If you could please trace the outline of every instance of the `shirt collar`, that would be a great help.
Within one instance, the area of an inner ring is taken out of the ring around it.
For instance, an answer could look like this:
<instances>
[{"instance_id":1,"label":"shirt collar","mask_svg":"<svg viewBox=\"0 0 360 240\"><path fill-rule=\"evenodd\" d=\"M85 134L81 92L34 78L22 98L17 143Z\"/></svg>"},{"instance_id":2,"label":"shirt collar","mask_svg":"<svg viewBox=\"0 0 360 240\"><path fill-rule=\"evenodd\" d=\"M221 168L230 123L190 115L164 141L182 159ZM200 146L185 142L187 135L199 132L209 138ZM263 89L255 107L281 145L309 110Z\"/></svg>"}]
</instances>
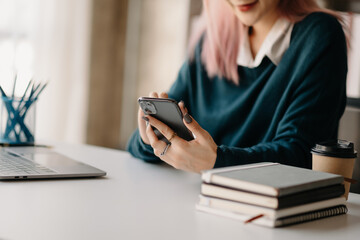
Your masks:
<instances>
[{"instance_id":1,"label":"shirt collar","mask_svg":"<svg viewBox=\"0 0 360 240\"><path fill-rule=\"evenodd\" d=\"M237 64L246 67L253 68L258 67L265 56L267 56L275 65L279 64L283 55L288 48L290 44L290 40L292 31L294 24L290 22L284 18L279 18L275 23L263 42L261 47L256 56L254 60L250 48L249 38L246 33L241 43L237 59Z\"/></svg>"}]
</instances>

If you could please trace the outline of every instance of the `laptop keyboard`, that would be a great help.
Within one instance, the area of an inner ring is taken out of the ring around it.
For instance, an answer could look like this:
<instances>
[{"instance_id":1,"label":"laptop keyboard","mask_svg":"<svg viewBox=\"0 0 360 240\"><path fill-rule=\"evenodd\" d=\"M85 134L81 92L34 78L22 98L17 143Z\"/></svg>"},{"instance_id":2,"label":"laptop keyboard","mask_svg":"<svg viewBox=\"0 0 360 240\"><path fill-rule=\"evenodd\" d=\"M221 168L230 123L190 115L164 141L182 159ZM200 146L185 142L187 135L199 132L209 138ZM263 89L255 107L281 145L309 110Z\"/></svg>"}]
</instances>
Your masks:
<instances>
[{"instance_id":1,"label":"laptop keyboard","mask_svg":"<svg viewBox=\"0 0 360 240\"><path fill-rule=\"evenodd\" d=\"M0 175L5 176L24 176L36 174L36 175L56 173L54 171L35 162L14 154L6 152L0 152Z\"/></svg>"}]
</instances>

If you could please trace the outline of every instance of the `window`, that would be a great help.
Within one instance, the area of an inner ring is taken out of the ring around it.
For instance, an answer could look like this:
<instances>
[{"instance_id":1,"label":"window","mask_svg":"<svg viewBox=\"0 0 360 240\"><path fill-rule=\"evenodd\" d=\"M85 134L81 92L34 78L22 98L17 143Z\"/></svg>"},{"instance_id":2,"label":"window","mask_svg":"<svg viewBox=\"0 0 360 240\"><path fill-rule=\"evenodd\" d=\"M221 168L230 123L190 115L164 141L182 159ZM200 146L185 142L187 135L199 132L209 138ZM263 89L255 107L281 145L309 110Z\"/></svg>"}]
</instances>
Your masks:
<instances>
[{"instance_id":1,"label":"window","mask_svg":"<svg viewBox=\"0 0 360 240\"><path fill-rule=\"evenodd\" d=\"M85 142L87 101L88 71L91 12L91 0L0 0L0 83L6 91L11 92L14 76L18 73L18 78L16 90L17 95L22 95L28 82L32 78L38 81L50 82L38 100L36 118L36 139L52 140L72 142Z\"/></svg>"}]
</instances>

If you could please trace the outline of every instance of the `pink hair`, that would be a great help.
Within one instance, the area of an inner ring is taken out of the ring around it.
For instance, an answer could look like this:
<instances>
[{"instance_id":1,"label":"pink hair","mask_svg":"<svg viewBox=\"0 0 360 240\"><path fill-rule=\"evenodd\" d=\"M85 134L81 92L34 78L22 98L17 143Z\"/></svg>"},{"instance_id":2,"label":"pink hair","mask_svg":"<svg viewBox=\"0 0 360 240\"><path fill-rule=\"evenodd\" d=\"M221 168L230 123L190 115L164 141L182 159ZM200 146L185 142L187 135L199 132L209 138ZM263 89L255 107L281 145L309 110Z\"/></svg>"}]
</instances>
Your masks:
<instances>
[{"instance_id":1,"label":"pink hair","mask_svg":"<svg viewBox=\"0 0 360 240\"><path fill-rule=\"evenodd\" d=\"M206 32L203 38L201 59L207 71L209 77L219 76L226 78L239 85L239 79L237 65L236 61L238 53L241 37L244 33L245 27L238 19L235 15L230 5L225 0L203 0L203 10L201 15L195 24L190 38L189 47L189 54L193 59L195 47L202 35ZM343 24L342 17L333 11L320 8L314 0L280 0L278 7L281 15L292 22L297 22L301 20L307 15L313 12L319 11L328 13L334 16Z\"/></svg>"}]
</instances>

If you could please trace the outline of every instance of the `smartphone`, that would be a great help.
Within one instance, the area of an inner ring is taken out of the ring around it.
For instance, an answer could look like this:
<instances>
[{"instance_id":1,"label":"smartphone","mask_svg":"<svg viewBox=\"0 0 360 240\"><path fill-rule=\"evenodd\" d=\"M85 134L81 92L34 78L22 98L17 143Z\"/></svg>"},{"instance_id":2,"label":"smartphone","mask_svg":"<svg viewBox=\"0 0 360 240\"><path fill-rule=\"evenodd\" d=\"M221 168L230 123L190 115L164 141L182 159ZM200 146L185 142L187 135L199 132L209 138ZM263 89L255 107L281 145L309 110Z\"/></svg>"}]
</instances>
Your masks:
<instances>
[{"instance_id":1,"label":"smartphone","mask_svg":"<svg viewBox=\"0 0 360 240\"><path fill-rule=\"evenodd\" d=\"M176 101L172 99L166 98L159 98L141 97L137 100L141 108L146 115L150 115L155 118L162 122L168 126L180 137L188 141L194 140L193 134L187 128L183 122L183 115ZM164 141L168 143L167 139L155 128L153 127L155 133L159 139Z\"/></svg>"}]
</instances>

